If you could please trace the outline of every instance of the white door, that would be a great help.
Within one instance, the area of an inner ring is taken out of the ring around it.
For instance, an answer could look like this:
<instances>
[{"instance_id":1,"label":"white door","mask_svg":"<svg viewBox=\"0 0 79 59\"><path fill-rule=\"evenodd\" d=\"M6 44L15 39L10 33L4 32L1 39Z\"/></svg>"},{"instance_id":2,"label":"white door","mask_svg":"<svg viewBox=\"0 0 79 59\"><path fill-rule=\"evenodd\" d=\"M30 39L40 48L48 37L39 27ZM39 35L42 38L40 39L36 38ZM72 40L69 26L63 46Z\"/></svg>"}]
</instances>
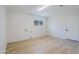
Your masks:
<instances>
[{"instance_id":1,"label":"white door","mask_svg":"<svg viewBox=\"0 0 79 59\"><path fill-rule=\"evenodd\" d=\"M74 17L68 17L68 19L66 21L66 25L67 29L66 34L67 39L69 39L79 41L79 21L78 17L72 16Z\"/></svg>"}]
</instances>

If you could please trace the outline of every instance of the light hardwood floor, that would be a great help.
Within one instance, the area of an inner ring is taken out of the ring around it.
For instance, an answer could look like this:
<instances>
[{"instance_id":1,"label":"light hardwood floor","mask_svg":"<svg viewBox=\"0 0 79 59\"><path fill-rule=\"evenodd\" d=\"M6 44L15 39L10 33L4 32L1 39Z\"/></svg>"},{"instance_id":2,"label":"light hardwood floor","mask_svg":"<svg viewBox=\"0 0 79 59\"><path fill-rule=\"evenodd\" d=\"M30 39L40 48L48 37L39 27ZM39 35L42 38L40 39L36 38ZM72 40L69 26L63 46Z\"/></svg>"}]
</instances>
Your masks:
<instances>
[{"instance_id":1,"label":"light hardwood floor","mask_svg":"<svg viewBox=\"0 0 79 59\"><path fill-rule=\"evenodd\" d=\"M6 54L78 54L79 52L79 42L71 40L67 40L55 38L47 36L43 36L45 37L36 38L22 41L11 43L10 42L7 46Z\"/></svg>"}]
</instances>

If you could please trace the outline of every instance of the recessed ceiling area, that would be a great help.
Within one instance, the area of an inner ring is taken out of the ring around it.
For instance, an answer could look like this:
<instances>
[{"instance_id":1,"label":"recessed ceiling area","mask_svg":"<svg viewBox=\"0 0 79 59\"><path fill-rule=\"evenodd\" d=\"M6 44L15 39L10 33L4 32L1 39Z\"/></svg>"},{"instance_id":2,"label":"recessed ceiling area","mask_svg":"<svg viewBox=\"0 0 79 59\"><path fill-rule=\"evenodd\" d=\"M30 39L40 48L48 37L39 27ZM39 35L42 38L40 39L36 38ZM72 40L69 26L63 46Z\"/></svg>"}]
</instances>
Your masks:
<instances>
[{"instance_id":1,"label":"recessed ceiling area","mask_svg":"<svg viewBox=\"0 0 79 59\"><path fill-rule=\"evenodd\" d=\"M8 6L7 7L8 11L14 10L15 11L26 12L38 15L45 16L49 16L58 15L63 13L70 14L70 13L75 14L79 14L79 6L75 5L62 5L64 6L60 5L51 5L45 9L41 11L37 11L37 9L42 7L43 6L45 5L10 5ZM61 6L62 6L62 7L61 8Z\"/></svg>"}]
</instances>

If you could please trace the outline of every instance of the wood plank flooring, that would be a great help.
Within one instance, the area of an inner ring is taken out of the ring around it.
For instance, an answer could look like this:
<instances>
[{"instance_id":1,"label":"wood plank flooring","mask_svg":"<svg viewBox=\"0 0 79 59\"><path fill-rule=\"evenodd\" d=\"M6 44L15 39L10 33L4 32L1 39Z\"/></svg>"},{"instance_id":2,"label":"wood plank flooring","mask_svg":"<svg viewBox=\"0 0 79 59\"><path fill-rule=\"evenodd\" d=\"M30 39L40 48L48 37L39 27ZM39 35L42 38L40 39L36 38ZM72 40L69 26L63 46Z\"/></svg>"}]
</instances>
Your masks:
<instances>
[{"instance_id":1,"label":"wood plank flooring","mask_svg":"<svg viewBox=\"0 0 79 59\"><path fill-rule=\"evenodd\" d=\"M45 37L36 38L22 41L11 43L10 42L7 46L6 54L78 54L79 52L79 42L71 40L60 39L47 36L43 36Z\"/></svg>"}]
</instances>

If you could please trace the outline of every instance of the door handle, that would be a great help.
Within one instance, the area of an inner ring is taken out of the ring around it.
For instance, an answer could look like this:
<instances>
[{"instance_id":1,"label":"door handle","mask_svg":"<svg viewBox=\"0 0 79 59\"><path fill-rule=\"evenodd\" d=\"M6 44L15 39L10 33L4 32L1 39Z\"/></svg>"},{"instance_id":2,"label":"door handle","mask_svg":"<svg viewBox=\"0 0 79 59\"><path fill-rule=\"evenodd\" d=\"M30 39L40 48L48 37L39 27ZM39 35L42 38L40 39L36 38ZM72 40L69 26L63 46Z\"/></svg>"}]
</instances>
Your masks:
<instances>
[{"instance_id":1,"label":"door handle","mask_svg":"<svg viewBox=\"0 0 79 59\"><path fill-rule=\"evenodd\" d=\"M24 29L25 32L27 32L27 29Z\"/></svg>"},{"instance_id":2,"label":"door handle","mask_svg":"<svg viewBox=\"0 0 79 59\"><path fill-rule=\"evenodd\" d=\"M67 28L65 31L69 31Z\"/></svg>"}]
</instances>

